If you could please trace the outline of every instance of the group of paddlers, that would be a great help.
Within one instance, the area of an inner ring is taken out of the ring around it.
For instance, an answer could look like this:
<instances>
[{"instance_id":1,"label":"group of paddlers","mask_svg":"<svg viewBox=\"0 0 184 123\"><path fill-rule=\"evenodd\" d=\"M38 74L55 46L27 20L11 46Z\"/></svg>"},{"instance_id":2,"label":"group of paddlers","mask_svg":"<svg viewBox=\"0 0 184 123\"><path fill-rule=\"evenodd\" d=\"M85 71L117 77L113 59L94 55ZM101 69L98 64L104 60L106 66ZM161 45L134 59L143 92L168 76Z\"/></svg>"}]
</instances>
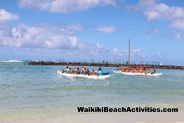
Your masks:
<instances>
[{"instance_id":1,"label":"group of paddlers","mask_svg":"<svg viewBox=\"0 0 184 123\"><path fill-rule=\"evenodd\" d=\"M123 67L125 68L120 68L118 69L122 72L126 72L139 73L143 73L147 74L150 73L150 68L146 67ZM151 73L152 74L156 73L156 69L154 67L153 70Z\"/></svg>"},{"instance_id":2,"label":"group of paddlers","mask_svg":"<svg viewBox=\"0 0 184 123\"><path fill-rule=\"evenodd\" d=\"M79 67L72 68L67 66L62 72L63 73L76 74L91 75L105 75L109 74L109 72L105 73L102 73L102 70L100 66L98 69L99 70L95 70L94 68L90 70L88 68L84 67L79 68ZM117 69L120 70L118 71L129 73L129 72L134 73L142 73L149 74L150 72L150 68L148 67L136 66L138 67L125 67ZM151 73L152 74L156 73L156 69L154 67Z\"/></svg>"},{"instance_id":3,"label":"group of paddlers","mask_svg":"<svg viewBox=\"0 0 184 123\"><path fill-rule=\"evenodd\" d=\"M93 69L89 70L89 69L85 67L81 67L81 70L79 67L75 68L77 67L73 68L67 66L62 72L65 73L74 74L78 74L91 75L102 75L102 70L100 66L98 69L98 70Z\"/></svg>"}]
</instances>

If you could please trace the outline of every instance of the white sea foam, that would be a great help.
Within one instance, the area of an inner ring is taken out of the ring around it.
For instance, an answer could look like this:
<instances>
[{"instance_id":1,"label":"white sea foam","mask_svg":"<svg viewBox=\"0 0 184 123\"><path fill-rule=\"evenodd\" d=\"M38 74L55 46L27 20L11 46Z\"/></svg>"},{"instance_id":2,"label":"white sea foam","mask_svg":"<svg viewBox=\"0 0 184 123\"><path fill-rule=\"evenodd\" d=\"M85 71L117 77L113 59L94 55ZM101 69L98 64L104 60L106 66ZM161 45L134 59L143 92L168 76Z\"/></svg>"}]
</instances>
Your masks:
<instances>
[{"instance_id":1,"label":"white sea foam","mask_svg":"<svg viewBox=\"0 0 184 123\"><path fill-rule=\"evenodd\" d=\"M21 60L0 60L0 62L24 62Z\"/></svg>"}]
</instances>

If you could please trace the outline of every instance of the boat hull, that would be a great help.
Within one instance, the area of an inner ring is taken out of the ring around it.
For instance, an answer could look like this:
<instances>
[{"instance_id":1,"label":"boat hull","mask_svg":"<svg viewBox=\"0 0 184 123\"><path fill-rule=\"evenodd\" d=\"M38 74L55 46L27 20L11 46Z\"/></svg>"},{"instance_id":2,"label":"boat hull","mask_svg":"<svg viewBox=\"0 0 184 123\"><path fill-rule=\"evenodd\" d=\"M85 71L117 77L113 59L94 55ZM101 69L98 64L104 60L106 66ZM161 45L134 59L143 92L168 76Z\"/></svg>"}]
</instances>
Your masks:
<instances>
[{"instance_id":1,"label":"boat hull","mask_svg":"<svg viewBox=\"0 0 184 123\"><path fill-rule=\"evenodd\" d=\"M105 79L110 77L110 75L103 75L99 76L95 75L89 75L79 74L75 74L63 73L59 70L57 70L57 72L58 74L63 76L66 77L77 77L81 78L94 79Z\"/></svg>"},{"instance_id":2,"label":"boat hull","mask_svg":"<svg viewBox=\"0 0 184 123\"><path fill-rule=\"evenodd\" d=\"M137 76L135 75L140 76L160 76L164 74L161 73L152 73L154 74L148 73L149 74L141 73L137 73L127 72L123 72L119 70L117 71L112 71L115 73L120 73L126 75L133 75Z\"/></svg>"}]
</instances>

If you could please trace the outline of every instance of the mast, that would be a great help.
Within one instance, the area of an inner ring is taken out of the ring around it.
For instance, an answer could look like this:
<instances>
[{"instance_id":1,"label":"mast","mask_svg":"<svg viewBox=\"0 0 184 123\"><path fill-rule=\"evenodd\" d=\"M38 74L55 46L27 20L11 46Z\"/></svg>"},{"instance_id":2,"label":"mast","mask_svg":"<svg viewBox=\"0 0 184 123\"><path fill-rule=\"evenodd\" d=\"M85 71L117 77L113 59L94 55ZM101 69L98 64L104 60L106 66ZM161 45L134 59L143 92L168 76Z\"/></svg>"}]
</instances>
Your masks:
<instances>
[{"instance_id":1,"label":"mast","mask_svg":"<svg viewBox=\"0 0 184 123\"><path fill-rule=\"evenodd\" d=\"M129 39L129 44L128 57L128 64L130 67L130 37Z\"/></svg>"}]
</instances>

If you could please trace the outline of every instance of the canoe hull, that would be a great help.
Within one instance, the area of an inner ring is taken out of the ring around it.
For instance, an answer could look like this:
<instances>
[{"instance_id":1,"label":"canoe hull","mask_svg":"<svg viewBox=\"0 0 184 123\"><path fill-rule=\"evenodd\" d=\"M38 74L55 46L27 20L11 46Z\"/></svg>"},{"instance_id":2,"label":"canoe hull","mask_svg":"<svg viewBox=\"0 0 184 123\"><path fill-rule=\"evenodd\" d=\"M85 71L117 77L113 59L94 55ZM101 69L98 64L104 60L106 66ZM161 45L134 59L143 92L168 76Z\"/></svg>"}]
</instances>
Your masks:
<instances>
[{"instance_id":1,"label":"canoe hull","mask_svg":"<svg viewBox=\"0 0 184 123\"><path fill-rule=\"evenodd\" d=\"M137 76L135 75L140 76L160 76L164 74L161 73L153 73L155 74L147 73L149 74L141 73L137 73L127 72L123 72L119 70L117 71L112 71L115 73L120 73L126 75L133 75Z\"/></svg>"},{"instance_id":2,"label":"canoe hull","mask_svg":"<svg viewBox=\"0 0 184 123\"><path fill-rule=\"evenodd\" d=\"M79 74L75 74L63 73L59 70L57 70L57 72L58 74L63 76L66 77L77 77L81 78L94 79L105 79L110 77L110 75L103 75L99 76L95 75L89 75Z\"/></svg>"}]
</instances>

